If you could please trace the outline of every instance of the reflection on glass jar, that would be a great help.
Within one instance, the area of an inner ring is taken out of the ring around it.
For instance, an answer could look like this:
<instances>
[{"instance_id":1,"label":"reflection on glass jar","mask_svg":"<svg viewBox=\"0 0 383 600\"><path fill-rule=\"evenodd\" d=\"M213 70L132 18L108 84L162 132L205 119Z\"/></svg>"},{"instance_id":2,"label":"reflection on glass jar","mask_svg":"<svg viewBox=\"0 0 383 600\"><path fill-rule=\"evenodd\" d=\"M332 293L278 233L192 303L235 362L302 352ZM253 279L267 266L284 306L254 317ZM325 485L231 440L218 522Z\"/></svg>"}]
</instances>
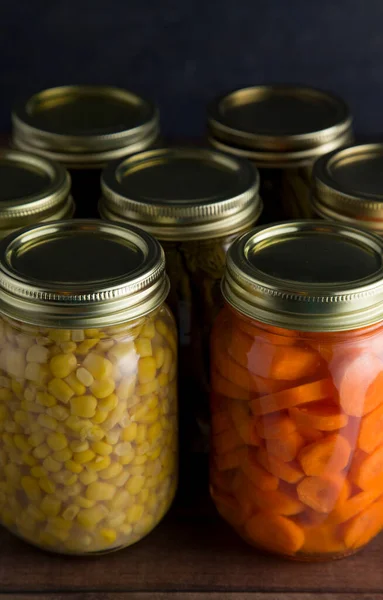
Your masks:
<instances>
[{"instance_id":1,"label":"reflection on glass jar","mask_svg":"<svg viewBox=\"0 0 383 600\"><path fill-rule=\"evenodd\" d=\"M180 339L180 378L182 401L180 413L182 429L181 438L186 448L200 451L206 449L209 420L208 401L209 379L209 339L212 322L221 305L220 283L224 270L227 249L238 234L247 230L258 220L262 207L258 192L258 174L250 164L207 149L195 148L172 148L145 152L112 165L104 171L102 179L103 198L100 204L100 213L104 218L136 224L157 237L164 247L171 289L168 301L177 319Z\"/></svg>"},{"instance_id":2,"label":"reflection on glass jar","mask_svg":"<svg viewBox=\"0 0 383 600\"><path fill-rule=\"evenodd\" d=\"M312 207L315 214L325 219L331 219L364 228L381 235L383 230L383 144L378 142L373 144L365 144L351 145L333 152L318 160L315 164L313 172L312 189Z\"/></svg>"},{"instance_id":3,"label":"reflection on glass jar","mask_svg":"<svg viewBox=\"0 0 383 600\"><path fill-rule=\"evenodd\" d=\"M310 188L311 168L317 158L352 141L352 120L347 106L341 99L320 90L294 86L257 86L250 88L237 90L227 95L219 97L209 108L208 118L209 140L214 147L229 154L249 159L258 167L261 177L260 194L264 203L263 222L267 223L284 219L309 218L312 214L310 199Z\"/></svg>"},{"instance_id":4,"label":"reflection on glass jar","mask_svg":"<svg viewBox=\"0 0 383 600\"><path fill-rule=\"evenodd\" d=\"M164 273L163 255L158 244L147 235L113 226L101 226L98 222L73 221L45 228L26 230L8 243L9 255L0 257L0 387L0 522L22 538L45 549L63 553L89 553L110 551L133 544L153 529L168 510L176 491L177 475L177 346L174 320L164 301L168 288ZM15 286L13 299L8 298L4 286L7 268L14 275L27 272L45 291L44 300L36 287L22 314L23 288ZM120 257L122 265L112 267L91 261L101 252L115 261ZM77 265L70 264L63 254L72 245L77 252ZM56 267L56 284L47 277L53 260ZM15 249L19 244L29 245L21 257ZM41 244L51 260L42 258ZM37 305L47 314L36 316ZM65 295L76 308L65 304Z\"/></svg>"},{"instance_id":5,"label":"reflection on glass jar","mask_svg":"<svg viewBox=\"0 0 383 600\"><path fill-rule=\"evenodd\" d=\"M1 239L14 231L27 225L64 218L71 218L75 209L70 189L71 183L69 174L63 167L56 163L46 159L26 153L12 150L1 150L0 155L0 235Z\"/></svg>"},{"instance_id":6,"label":"reflection on glass jar","mask_svg":"<svg viewBox=\"0 0 383 600\"><path fill-rule=\"evenodd\" d=\"M215 322L212 338L212 429L211 494L219 512L245 540L261 549L301 560L326 560L351 554L369 542L383 529L383 405L382 401L383 369L383 284L382 245L377 239L350 228L338 228L333 222L325 228L313 220L273 227L244 236L229 249L229 261L223 289L227 304ZM248 277L246 285L238 285L245 271ZM288 270L285 256L295 259ZM260 290L258 298L250 293L255 287ZM328 254L331 250L332 268L328 269Z\"/></svg>"},{"instance_id":7,"label":"reflection on glass jar","mask_svg":"<svg viewBox=\"0 0 383 600\"><path fill-rule=\"evenodd\" d=\"M76 217L98 217L97 205L100 197L100 177L102 168L112 160L144 150L152 146L156 140L159 132L159 118L157 108L146 100L127 90L106 86L71 85L44 90L28 98L15 107L12 116L13 128L12 144L17 148L55 160L66 166L70 171L73 183L72 192L76 205Z\"/></svg>"}]
</instances>

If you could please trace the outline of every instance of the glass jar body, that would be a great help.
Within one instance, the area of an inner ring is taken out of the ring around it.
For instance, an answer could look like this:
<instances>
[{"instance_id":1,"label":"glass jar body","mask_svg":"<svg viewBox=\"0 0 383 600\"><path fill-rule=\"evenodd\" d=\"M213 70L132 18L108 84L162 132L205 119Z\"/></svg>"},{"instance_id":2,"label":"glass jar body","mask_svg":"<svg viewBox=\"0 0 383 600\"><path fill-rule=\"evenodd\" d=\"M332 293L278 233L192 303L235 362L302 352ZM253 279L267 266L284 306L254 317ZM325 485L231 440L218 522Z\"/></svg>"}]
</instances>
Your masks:
<instances>
[{"instance_id":1,"label":"glass jar body","mask_svg":"<svg viewBox=\"0 0 383 600\"><path fill-rule=\"evenodd\" d=\"M284 168L263 168L258 166L261 178L260 195L264 204L264 209L261 218L262 224L265 224L287 219L293 219L312 218L313 216L310 199L311 193L311 182L312 164L305 166Z\"/></svg>"},{"instance_id":2,"label":"glass jar body","mask_svg":"<svg viewBox=\"0 0 383 600\"><path fill-rule=\"evenodd\" d=\"M112 551L135 543L154 528L169 508L175 493L177 482L177 430L176 331L173 318L167 307L163 307L147 316L119 326L86 330L51 329L28 325L5 318L1 319L0 370L0 522L11 531L29 542L49 551L79 554Z\"/></svg>"},{"instance_id":3,"label":"glass jar body","mask_svg":"<svg viewBox=\"0 0 383 600\"><path fill-rule=\"evenodd\" d=\"M268 326L241 315L227 306L222 310L215 323L212 335L212 374L211 409L212 415L211 494L219 512L246 541L260 549L300 560L325 560L342 557L353 553L368 543L383 527L383 395L383 326L379 324L360 330L331 333L305 333Z\"/></svg>"}]
</instances>

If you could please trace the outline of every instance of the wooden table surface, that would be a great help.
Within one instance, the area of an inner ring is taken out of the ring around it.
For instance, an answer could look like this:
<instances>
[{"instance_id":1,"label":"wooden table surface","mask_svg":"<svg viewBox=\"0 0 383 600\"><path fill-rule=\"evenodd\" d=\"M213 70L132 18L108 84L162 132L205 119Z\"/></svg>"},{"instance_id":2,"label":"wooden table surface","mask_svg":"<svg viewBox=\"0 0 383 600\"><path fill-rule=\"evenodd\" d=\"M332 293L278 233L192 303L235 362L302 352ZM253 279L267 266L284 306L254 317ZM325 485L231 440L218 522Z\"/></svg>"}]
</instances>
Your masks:
<instances>
[{"instance_id":1,"label":"wooden table surface","mask_svg":"<svg viewBox=\"0 0 383 600\"><path fill-rule=\"evenodd\" d=\"M182 487L183 493L162 523L146 538L130 548L107 555L95 557L69 557L47 554L24 543L4 530L0 530L0 599L25 600L179 600L325 600L383 600L383 534L360 553L342 560L322 563L305 563L293 562L258 553L243 542L217 515L208 497L205 460L194 464Z\"/></svg>"}]
</instances>

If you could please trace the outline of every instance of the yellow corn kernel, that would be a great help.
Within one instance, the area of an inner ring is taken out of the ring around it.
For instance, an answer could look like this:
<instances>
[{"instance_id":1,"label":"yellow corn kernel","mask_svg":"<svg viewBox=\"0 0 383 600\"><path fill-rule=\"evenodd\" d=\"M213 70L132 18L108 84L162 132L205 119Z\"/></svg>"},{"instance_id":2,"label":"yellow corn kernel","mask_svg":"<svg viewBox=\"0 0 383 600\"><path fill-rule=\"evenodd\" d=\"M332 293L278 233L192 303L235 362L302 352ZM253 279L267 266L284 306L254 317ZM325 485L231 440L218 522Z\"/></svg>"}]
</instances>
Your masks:
<instances>
[{"instance_id":1,"label":"yellow corn kernel","mask_svg":"<svg viewBox=\"0 0 383 600\"><path fill-rule=\"evenodd\" d=\"M113 393L111 394L105 398L99 400L98 405L98 409L102 411L107 411L109 412L113 410L117 407L118 403L118 397Z\"/></svg>"},{"instance_id":2,"label":"yellow corn kernel","mask_svg":"<svg viewBox=\"0 0 383 600\"><path fill-rule=\"evenodd\" d=\"M128 479L126 486L127 491L132 495L136 495L141 491L143 487L145 482L145 478L142 476L136 475Z\"/></svg>"},{"instance_id":3,"label":"yellow corn kernel","mask_svg":"<svg viewBox=\"0 0 383 600\"><path fill-rule=\"evenodd\" d=\"M76 343L72 341L67 341L69 342L64 342L60 344L60 347L63 353L67 354L68 353L73 353L75 352L77 348L77 344Z\"/></svg>"},{"instance_id":4,"label":"yellow corn kernel","mask_svg":"<svg viewBox=\"0 0 383 600\"><path fill-rule=\"evenodd\" d=\"M115 542L117 538L117 534L115 530L110 528L103 528L100 530L100 534L103 539L107 544L111 544Z\"/></svg>"},{"instance_id":5,"label":"yellow corn kernel","mask_svg":"<svg viewBox=\"0 0 383 600\"><path fill-rule=\"evenodd\" d=\"M98 424L102 424L108 418L108 414L107 411L103 411L99 409L96 409L95 415L92 418L93 423Z\"/></svg>"},{"instance_id":6,"label":"yellow corn kernel","mask_svg":"<svg viewBox=\"0 0 383 600\"><path fill-rule=\"evenodd\" d=\"M54 341L55 342L60 343L70 341L71 336L71 332L69 330L59 329L52 329L54 330L50 330L48 334L50 339Z\"/></svg>"},{"instance_id":7,"label":"yellow corn kernel","mask_svg":"<svg viewBox=\"0 0 383 600\"><path fill-rule=\"evenodd\" d=\"M21 485L24 491L28 497L30 501L35 502L41 502L41 490L37 480L30 476L24 476L21 480Z\"/></svg>"},{"instance_id":8,"label":"yellow corn kernel","mask_svg":"<svg viewBox=\"0 0 383 600\"><path fill-rule=\"evenodd\" d=\"M26 453L23 453L21 459L24 465L32 467L36 465L37 464L37 460L28 452L29 453L24 452Z\"/></svg>"},{"instance_id":9,"label":"yellow corn kernel","mask_svg":"<svg viewBox=\"0 0 383 600\"><path fill-rule=\"evenodd\" d=\"M35 344L31 346L28 350L26 355L26 359L28 362L32 362L36 363L43 364L47 363L49 358L49 349L42 345Z\"/></svg>"},{"instance_id":10,"label":"yellow corn kernel","mask_svg":"<svg viewBox=\"0 0 383 600\"><path fill-rule=\"evenodd\" d=\"M115 381L111 378L105 378L101 380L95 380L91 386L90 386L92 394L99 399L103 399L108 397L114 392L115 386Z\"/></svg>"},{"instance_id":11,"label":"yellow corn kernel","mask_svg":"<svg viewBox=\"0 0 383 600\"><path fill-rule=\"evenodd\" d=\"M145 424L140 423L137 428L137 430L135 440L136 444L140 445L141 444L145 441L146 441L147 433L147 428Z\"/></svg>"},{"instance_id":12,"label":"yellow corn kernel","mask_svg":"<svg viewBox=\"0 0 383 600\"><path fill-rule=\"evenodd\" d=\"M155 394L158 390L159 386L158 381L157 379L153 379L153 380L147 383L138 385L137 388L137 394L139 397L146 396L150 394Z\"/></svg>"},{"instance_id":13,"label":"yellow corn kernel","mask_svg":"<svg viewBox=\"0 0 383 600\"><path fill-rule=\"evenodd\" d=\"M13 392L18 398L22 397L23 393L23 385L18 381L14 379L12 379L11 382L11 388Z\"/></svg>"},{"instance_id":14,"label":"yellow corn kernel","mask_svg":"<svg viewBox=\"0 0 383 600\"><path fill-rule=\"evenodd\" d=\"M91 352L86 357L83 362L83 366L92 374L95 379L102 379L111 376L113 364L107 359L101 356Z\"/></svg>"},{"instance_id":15,"label":"yellow corn kernel","mask_svg":"<svg viewBox=\"0 0 383 600\"><path fill-rule=\"evenodd\" d=\"M128 508L127 513L126 519L126 523L131 524L131 525L137 523L142 518L144 511L144 506L140 504L134 504L134 505Z\"/></svg>"},{"instance_id":16,"label":"yellow corn kernel","mask_svg":"<svg viewBox=\"0 0 383 600\"><path fill-rule=\"evenodd\" d=\"M138 500L141 504L145 504L148 500L149 496L149 490L145 488L143 488L139 494L138 496Z\"/></svg>"},{"instance_id":17,"label":"yellow corn kernel","mask_svg":"<svg viewBox=\"0 0 383 600\"><path fill-rule=\"evenodd\" d=\"M124 419L127 418L126 408L122 402L120 402L113 411L110 412L106 420L103 425L103 429L109 434L110 430L114 428L116 425L120 426ZM118 432L118 436L121 434Z\"/></svg>"},{"instance_id":18,"label":"yellow corn kernel","mask_svg":"<svg viewBox=\"0 0 383 600\"><path fill-rule=\"evenodd\" d=\"M36 395L36 399L37 403L45 407L50 408L56 405L58 403L57 402L56 398L52 395L46 392L38 391Z\"/></svg>"},{"instance_id":19,"label":"yellow corn kernel","mask_svg":"<svg viewBox=\"0 0 383 600\"><path fill-rule=\"evenodd\" d=\"M119 514L114 516L108 519L107 523L110 527L114 529L114 528L119 529L120 527L124 522L126 517L125 513L121 513Z\"/></svg>"},{"instance_id":20,"label":"yellow corn kernel","mask_svg":"<svg viewBox=\"0 0 383 600\"><path fill-rule=\"evenodd\" d=\"M32 504L29 504L26 510L26 512L29 517L37 522L41 522L45 520L45 516L43 512L38 508Z\"/></svg>"},{"instance_id":21,"label":"yellow corn kernel","mask_svg":"<svg viewBox=\"0 0 383 600\"><path fill-rule=\"evenodd\" d=\"M85 420L82 419L76 416L70 415L65 421L65 425L70 429L75 432L78 433L82 430L84 426Z\"/></svg>"},{"instance_id":22,"label":"yellow corn kernel","mask_svg":"<svg viewBox=\"0 0 383 600\"><path fill-rule=\"evenodd\" d=\"M93 375L86 369L83 367L81 367L77 369L76 374L77 379L86 387L90 387L94 381Z\"/></svg>"},{"instance_id":23,"label":"yellow corn kernel","mask_svg":"<svg viewBox=\"0 0 383 600\"><path fill-rule=\"evenodd\" d=\"M77 366L77 360L74 354L59 354L51 358L49 365L52 373L54 377L61 379L65 378L74 371Z\"/></svg>"},{"instance_id":24,"label":"yellow corn kernel","mask_svg":"<svg viewBox=\"0 0 383 600\"><path fill-rule=\"evenodd\" d=\"M75 373L73 372L65 378L65 382L70 386L77 396L81 396L85 394L86 392L86 388L78 379Z\"/></svg>"},{"instance_id":25,"label":"yellow corn kernel","mask_svg":"<svg viewBox=\"0 0 383 600\"><path fill-rule=\"evenodd\" d=\"M114 448L114 451L117 456L124 456L129 455L133 452L132 445L130 442L123 442L116 444Z\"/></svg>"},{"instance_id":26,"label":"yellow corn kernel","mask_svg":"<svg viewBox=\"0 0 383 600\"><path fill-rule=\"evenodd\" d=\"M122 471L124 467L120 464L116 462L114 462L108 467L99 472L99 477L104 480L108 480L118 476Z\"/></svg>"},{"instance_id":27,"label":"yellow corn kernel","mask_svg":"<svg viewBox=\"0 0 383 600\"><path fill-rule=\"evenodd\" d=\"M108 357L114 362L118 364L122 362L124 366L124 370L132 370L130 367L134 365L136 361L136 353L134 344L131 340L127 342L121 342L117 343L110 349L108 353Z\"/></svg>"},{"instance_id":28,"label":"yellow corn kernel","mask_svg":"<svg viewBox=\"0 0 383 600\"><path fill-rule=\"evenodd\" d=\"M94 416L96 411L97 404L97 400L93 396L89 395L87 396L77 396L72 398L70 402L71 406L71 414L79 417L90 418Z\"/></svg>"},{"instance_id":29,"label":"yellow corn kernel","mask_svg":"<svg viewBox=\"0 0 383 600\"><path fill-rule=\"evenodd\" d=\"M83 527L87 529L92 529L106 517L108 512L106 508L102 505L98 505L87 509L83 509L78 513L77 518L78 523Z\"/></svg>"},{"instance_id":30,"label":"yellow corn kernel","mask_svg":"<svg viewBox=\"0 0 383 600\"><path fill-rule=\"evenodd\" d=\"M55 378L49 382L48 387L49 392L57 399L64 403L68 403L73 396L74 392L68 384L61 379Z\"/></svg>"},{"instance_id":31,"label":"yellow corn kernel","mask_svg":"<svg viewBox=\"0 0 383 600\"><path fill-rule=\"evenodd\" d=\"M148 357L152 356L152 345L150 339L149 339L145 337L141 337L137 339L136 339L134 343L137 354L142 358Z\"/></svg>"},{"instance_id":32,"label":"yellow corn kernel","mask_svg":"<svg viewBox=\"0 0 383 600\"><path fill-rule=\"evenodd\" d=\"M87 437L90 441L94 442L102 440L105 437L106 433L104 430L96 425L93 425L87 432Z\"/></svg>"},{"instance_id":33,"label":"yellow corn kernel","mask_svg":"<svg viewBox=\"0 0 383 600\"><path fill-rule=\"evenodd\" d=\"M113 451L113 446L103 441L95 441L97 442L93 442L91 446L93 451L97 454L102 456L106 456L112 453Z\"/></svg>"},{"instance_id":34,"label":"yellow corn kernel","mask_svg":"<svg viewBox=\"0 0 383 600\"><path fill-rule=\"evenodd\" d=\"M40 465L36 465L38 466L33 466L31 469L31 475L37 479L42 478L47 476L47 471Z\"/></svg>"},{"instance_id":35,"label":"yellow corn kernel","mask_svg":"<svg viewBox=\"0 0 383 600\"><path fill-rule=\"evenodd\" d=\"M156 363L156 368L159 369L161 368L164 362L165 355L163 347L157 347L154 352L154 356Z\"/></svg>"},{"instance_id":36,"label":"yellow corn kernel","mask_svg":"<svg viewBox=\"0 0 383 600\"><path fill-rule=\"evenodd\" d=\"M87 486L97 481L98 478L96 472L84 470L84 471L79 474L79 479L83 485Z\"/></svg>"},{"instance_id":37,"label":"yellow corn kernel","mask_svg":"<svg viewBox=\"0 0 383 600\"><path fill-rule=\"evenodd\" d=\"M13 377L20 378L24 378L25 364L25 355L24 350L8 347L6 352L5 357L6 372Z\"/></svg>"},{"instance_id":38,"label":"yellow corn kernel","mask_svg":"<svg viewBox=\"0 0 383 600\"><path fill-rule=\"evenodd\" d=\"M67 408L61 405L57 405L47 409L47 411L46 411L48 415L54 418L58 421L64 421L68 418L69 414L69 412Z\"/></svg>"},{"instance_id":39,"label":"yellow corn kernel","mask_svg":"<svg viewBox=\"0 0 383 600\"><path fill-rule=\"evenodd\" d=\"M65 468L69 471L73 473L78 474L82 472L83 468L83 466L79 464L72 460L67 460L65 463Z\"/></svg>"},{"instance_id":40,"label":"yellow corn kernel","mask_svg":"<svg viewBox=\"0 0 383 600\"><path fill-rule=\"evenodd\" d=\"M132 453L128 455L126 455L119 457L119 463L124 466L129 464L132 463L133 460L135 455L134 454L133 450L132 449Z\"/></svg>"},{"instance_id":41,"label":"yellow corn kernel","mask_svg":"<svg viewBox=\"0 0 383 600\"><path fill-rule=\"evenodd\" d=\"M39 385L45 385L50 377L50 372L48 366L44 364L34 363L31 362L27 364L25 371L25 378Z\"/></svg>"},{"instance_id":42,"label":"yellow corn kernel","mask_svg":"<svg viewBox=\"0 0 383 600\"><path fill-rule=\"evenodd\" d=\"M89 442L85 440L84 441L78 440L72 440L69 445L70 449L74 452L83 452L89 449Z\"/></svg>"},{"instance_id":43,"label":"yellow corn kernel","mask_svg":"<svg viewBox=\"0 0 383 600\"><path fill-rule=\"evenodd\" d=\"M49 447L46 443L43 443L35 448L32 452L33 456L38 459L40 460L45 459L49 455L51 451Z\"/></svg>"},{"instance_id":44,"label":"yellow corn kernel","mask_svg":"<svg viewBox=\"0 0 383 600\"><path fill-rule=\"evenodd\" d=\"M88 353L94 346L98 344L99 340L97 339L87 339L80 343L77 347L77 354L82 355L84 355Z\"/></svg>"},{"instance_id":45,"label":"yellow corn kernel","mask_svg":"<svg viewBox=\"0 0 383 600\"><path fill-rule=\"evenodd\" d=\"M95 502L86 498L82 496L76 496L74 500L75 504L76 504L81 508L92 508L95 504Z\"/></svg>"},{"instance_id":46,"label":"yellow corn kernel","mask_svg":"<svg viewBox=\"0 0 383 600\"><path fill-rule=\"evenodd\" d=\"M31 449L31 447L27 441L26 437L24 435L20 434L15 434L13 438L14 443L15 447L22 451L23 452L29 452Z\"/></svg>"},{"instance_id":47,"label":"yellow corn kernel","mask_svg":"<svg viewBox=\"0 0 383 600\"><path fill-rule=\"evenodd\" d=\"M97 472L107 468L111 463L111 460L109 456L97 456L93 461L87 464L87 469L91 471Z\"/></svg>"},{"instance_id":48,"label":"yellow corn kernel","mask_svg":"<svg viewBox=\"0 0 383 600\"><path fill-rule=\"evenodd\" d=\"M134 530L135 534L144 535L145 535L150 532L153 528L155 524L153 515L148 514L143 516L139 523L138 523L134 526Z\"/></svg>"},{"instance_id":49,"label":"yellow corn kernel","mask_svg":"<svg viewBox=\"0 0 383 600\"><path fill-rule=\"evenodd\" d=\"M152 424L159 420L160 412L158 406L156 409L150 410L145 414L144 414L140 420L142 422L148 424Z\"/></svg>"},{"instance_id":50,"label":"yellow corn kernel","mask_svg":"<svg viewBox=\"0 0 383 600\"><path fill-rule=\"evenodd\" d=\"M73 504L71 504L66 508L62 514L64 520L71 521L75 519L78 514L80 510L80 507Z\"/></svg>"},{"instance_id":51,"label":"yellow corn kernel","mask_svg":"<svg viewBox=\"0 0 383 600\"><path fill-rule=\"evenodd\" d=\"M147 456L143 455L136 455L132 462L132 465L137 466L139 466L145 464L147 461Z\"/></svg>"},{"instance_id":52,"label":"yellow corn kernel","mask_svg":"<svg viewBox=\"0 0 383 600\"><path fill-rule=\"evenodd\" d=\"M129 471L130 475L144 475L145 473L145 466L143 465L132 465L134 466L130 466Z\"/></svg>"},{"instance_id":53,"label":"yellow corn kernel","mask_svg":"<svg viewBox=\"0 0 383 600\"><path fill-rule=\"evenodd\" d=\"M115 343L114 340L110 339L105 339L100 341L99 342L96 349L96 350L102 353L106 353L113 347Z\"/></svg>"},{"instance_id":54,"label":"yellow corn kernel","mask_svg":"<svg viewBox=\"0 0 383 600\"><path fill-rule=\"evenodd\" d=\"M6 420L8 416L8 411L5 405L0 405L0 422L2 422Z\"/></svg>"},{"instance_id":55,"label":"yellow corn kernel","mask_svg":"<svg viewBox=\"0 0 383 600\"><path fill-rule=\"evenodd\" d=\"M122 378L120 382L116 391L117 395L120 400L126 401L130 399L134 394L136 383L136 376L137 375L133 374Z\"/></svg>"},{"instance_id":56,"label":"yellow corn kernel","mask_svg":"<svg viewBox=\"0 0 383 600\"><path fill-rule=\"evenodd\" d=\"M62 471L56 472L52 475L52 477L56 483L70 487L75 485L77 481L78 477L77 474L75 474L69 471L63 470Z\"/></svg>"},{"instance_id":57,"label":"yellow corn kernel","mask_svg":"<svg viewBox=\"0 0 383 600\"><path fill-rule=\"evenodd\" d=\"M162 434L163 430L162 429L161 423L157 421L152 425L148 428L147 437L148 441L153 444L154 443L159 439Z\"/></svg>"},{"instance_id":58,"label":"yellow corn kernel","mask_svg":"<svg viewBox=\"0 0 383 600\"><path fill-rule=\"evenodd\" d=\"M57 433L52 433L47 436L47 443L50 448L55 451L59 451L62 450L68 446L68 441L64 434Z\"/></svg>"},{"instance_id":59,"label":"yellow corn kernel","mask_svg":"<svg viewBox=\"0 0 383 600\"><path fill-rule=\"evenodd\" d=\"M52 457L55 460L61 463L64 463L72 459L72 451L67 447L63 449L58 451L53 452Z\"/></svg>"},{"instance_id":60,"label":"yellow corn kernel","mask_svg":"<svg viewBox=\"0 0 383 600\"><path fill-rule=\"evenodd\" d=\"M6 465L5 464L4 471L5 475L8 480L16 486L19 482L21 478L21 473L19 468L15 465L11 463L10 463Z\"/></svg>"},{"instance_id":61,"label":"yellow corn kernel","mask_svg":"<svg viewBox=\"0 0 383 600\"><path fill-rule=\"evenodd\" d=\"M54 431L57 429L58 424L56 420L52 417L48 415L44 414L42 414L38 416L37 421L40 426L47 429Z\"/></svg>"},{"instance_id":62,"label":"yellow corn kernel","mask_svg":"<svg viewBox=\"0 0 383 600\"><path fill-rule=\"evenodd\" d=\"M71 333L71 337L72 341L77 342L82 342L85 338L85 334L83 330L73 330Z\"/></svg>"},{"instance_id":63,"label":"yellow corn kernel","mask_svg":"<svg viewBox=\"0 0 383 600\"><path fill-rule=\"evenodd\" d=\"M153 461L157 460L161 453L162 449L161 445L159 445L151 452L147 455L149 460Z\"/></svg>"},{"instance_id":64,"label":"yellow corn kernel","mask_svg":"<svg viewBox=\"0 0 383 600\"><path fill-rule=\"evenodd\" d=\"M158 377L158 382L160 387L165 387L168 385L169 381L169 375L166 373L160 373Z\"/></svg>"},{"instance_id":65,"label":"yellow corn kernel","mask_svg":"<svg viewBox=\"0 0 383 600\"><path fill-rule=\"evenodd\" d=\"M95 454L92 450L88 449L80 452L74 452L73 456L73 460L78 463L81 464L90 463L88 462L92 461L95 456Z\"/></svg>"},{"instance_id":66,"label":"yellow corn kernel","mask_svg":"<svg viewBox=\"0 0 383 600\"><path fill-rule=\"evenodd\" d=\"M41 477L38 482L40 487L45 493L50 494L54 494L56 490L56 487L53 481L47 477Z\"/></svg>"},{"instance_id":67,"label":"yellow corn kernel","mask_svg":"<svg viewBox=\"0 0 383 600\"><path fill-rule=\"evenodd\" d=\"M166 337L166 336L168 332L168 328L167 326L162 320L158 319L157 321L156 319L155 326L157 331L161 336Z\"/></svg>"},{"instance_id":68,"label":"yellow corn kernel","mask_svg":"<svg viewBox=\"0 0 383 600\"><path fill-rule=\"evenodd\" d=\"M129 409L129 413L130 417L133 422L142 420L143 416L148 412L149 408L147 404L145 403L140 403L136 405Z\"/></svg>"},{"instance_id":69,"label":"yellow corn kernel","mask_svg":"<svg viewBox=\"0 0 383 600\"><path fill-rule=\"evenodd\" d=\"M128 442L134 441L136 437L137 433L137 430L138 426L136 422L134 422L129 424L129 425L125 427L122 433L122 437L123 441Z\"/></svg>"},{"instance_id":70,"label":"yellow corn kernel","mask_svg":"<svg viewBox=\"0 0 383 600\"><path fill-rule=\"evenodd\" d=\"M62 465L58 461L54 460L51 456L47 456L43 461L43 465L46 470L50 472L56 473L61 470Z\"/></svg>"},{"instance_id":71,"label":"yellow corn kernel","mask_svg":"<svg viewBox=\"0 0 383 600\"><path fill-rule=\"evenodd\" d=\"M121 490L117 490L115 495L111 501L109 505L110 509L113 513L124 509L128 506L132 504L132 499L130 494L124 489L119 489Z\"/></svg>"},{"instance_id":72,"label":"yellow corn kernel","mask_svg":"<svg viewBox=\"0 0 383 600\"><path fill-rule=\"evenodd\" d=\"M162 369L161 368L162 373L168 374L172 365L173 361L173 354L170 348L165 348L164 351L165 355L164 356L164 360L163 364Z\"/></svg>"},{"instance_id":73,"label":"yellow corn kernel","mask_svg":"<svg viewBox=\"0 0 383 600\"><path fill-rule=\"evenodd\" d=\"M151 357L144 357L139 359L138 366L138 379L141 384L145 384L151 382L155 378L156 372L156 362L154 358L150 356Z\"/></svg>"},{"instance_id":74,"label":"yellow corn kernel","mask_svg":"<svg viewBox=\"0 0 383 600\"><path fill-rule=\"evenodd\" d=\"M115 492L115 487L105 482L96 481L88 485L86 492L86 497L91 500L100 501L104 501L112 499Z\"/></svg>"},{"instance_id":75,"label":"yellow corn kernel","mask_svg":"<svg viewBox=\"0 0 383 600\"><path fill-rule=\"evenodd\" d=\"M12 392L7 388L4 388L0 389L0 401L3 402L8 402L12 400Z\"/></svg>"},{"instance_id":76,"label":"yellow corn kernel","mask_svg":"<svg viewBox=\"0 0 383 600\"><path fill-rule=\"evenodd\" d=\"M154 338L156 333L154 323L153 321L149 321L145 323L141 332L141 335L147 338L152 339Z\"/></svg>"},{"instance_id":77,"label":"yellow corn kernel","mask_svg":"<svg viewBox=\"0 0 383 600\"><path fill-rule=\"evenodd\" d=\"M28 422L29 418L29 416L25 411L21 410L16 410L13 416L14 420L17 424L22 425L25 427Z\"/></svg>"}]
</instances>

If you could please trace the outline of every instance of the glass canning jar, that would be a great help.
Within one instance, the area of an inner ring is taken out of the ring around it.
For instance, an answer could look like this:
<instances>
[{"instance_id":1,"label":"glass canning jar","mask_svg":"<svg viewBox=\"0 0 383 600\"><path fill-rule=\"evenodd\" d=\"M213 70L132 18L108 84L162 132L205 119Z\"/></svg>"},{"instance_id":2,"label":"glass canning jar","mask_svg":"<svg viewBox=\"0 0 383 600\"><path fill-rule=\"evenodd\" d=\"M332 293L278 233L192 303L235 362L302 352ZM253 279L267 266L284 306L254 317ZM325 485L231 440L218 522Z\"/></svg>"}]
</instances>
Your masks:
<instances>
[{"instance_id":1,"label":"glass canning jar","mask_svg":"<svg viewBox=\"0 0 383 600\"><path fill-rule=\"evenodd\" d=\"M179 376L182 399L180 414L182 423L181 438L188 450L204 451L208 440L209 402L209 340L212 323L221 305L220 283L224 270L227 249L238 234L252 227L261 213L262 204L258 194L258 173L250 163L208 149L196 148L166 148L145 152L110 165L102 175L103 196L100 205L100 213L103 218L136 224L159 239L165 251L167 271L172 285L168 301L178 323L180 349Z\"/></svg>"},{"instance_id":2,"label":"glass canning jar","mask_svg":"<svg viewBox=\"0 0 383 600\"><path fill-rule=\"evenodd\" d=\"M74 205L70 190L71 183L69 173L57 163L31 154L4 149L0 151L0 239L20 228L40 222L72 217L74 210Z\"/></svg>"},{"instance_id":3,"label":"glass canning jar","mask_svg":"<svg viewBox=\"0 0 383 600\"><path fill-rule=\"evenodd\" d=\"M14 147L55 160L70 170L72 181L72 193L76 203L76 217L98 217L97 206L100 195L100 176L102 168L110 161L148 148L156 141L159 131L159 118L157 108L146 100L127 90L108 86L71 85L58 87L44 90L20 102L14 109L12 114Z\"/></svg>"},{"instance_id":4,"label":"glass canning jar","mask_svg":"<svg viewBox=\"0 0 383 600\"><path fill-rule=\"evenodd\" d=\"M326 155L315 163L313 171L311 200L314 213L321 218L340 221L346 224L362 227L381 235L383 231L383 143L378 143L350 145Z\"/></svg>"},{"instance_id":5,"label":"glass canning jar","mask_svg":"<svg viewBox=\"0 0 383 600\"><path fill-rule=\"evenodd\" d=\"M261 183L260 194L264 203L264 209L262 222L267 223L285 219L307 218L312 216L310 201L310 190L311 170L316 158L348 143L353 140L352 121L348 106L339 98L321 90L297 86L275 85L265 85L236 90L218 98L210 105L208 112L209 141L215 148L233 155L248 158L260 169Z\"/></svg>"},{"instance_id":6,"label":"glass canning jar","mask_svg":"<svg viewBox=\"0 0 383 600\"><path fill-rule=\"evenodd\" d=\"M152 530L170 507L177 486L177 432L176 331L173 317L164 302L169 288L162 248L155 239L139 230L99 221L73 220L35 226L13 235L3 242L0 253L0 523L28 542L53 552L81 554L112 551L133 544Z\"/></svg>"},{"instance_id":7,"label":"glass canning jar","mask_svg":"<svg viewBox=\"0 0 383 600\"><path fill-rule=\"evenodd\" d=\"M212 413L211 494L219 512L245 540L261 549L300 560L323 560L343 557L363 547L383 529L383 287L382 240L376 236L348 226L308 220L258 229L242 236L230 247L223 287L226 305L215 322L212 337L212 380L211 409Z\"/></svg>"}]
</instances>

